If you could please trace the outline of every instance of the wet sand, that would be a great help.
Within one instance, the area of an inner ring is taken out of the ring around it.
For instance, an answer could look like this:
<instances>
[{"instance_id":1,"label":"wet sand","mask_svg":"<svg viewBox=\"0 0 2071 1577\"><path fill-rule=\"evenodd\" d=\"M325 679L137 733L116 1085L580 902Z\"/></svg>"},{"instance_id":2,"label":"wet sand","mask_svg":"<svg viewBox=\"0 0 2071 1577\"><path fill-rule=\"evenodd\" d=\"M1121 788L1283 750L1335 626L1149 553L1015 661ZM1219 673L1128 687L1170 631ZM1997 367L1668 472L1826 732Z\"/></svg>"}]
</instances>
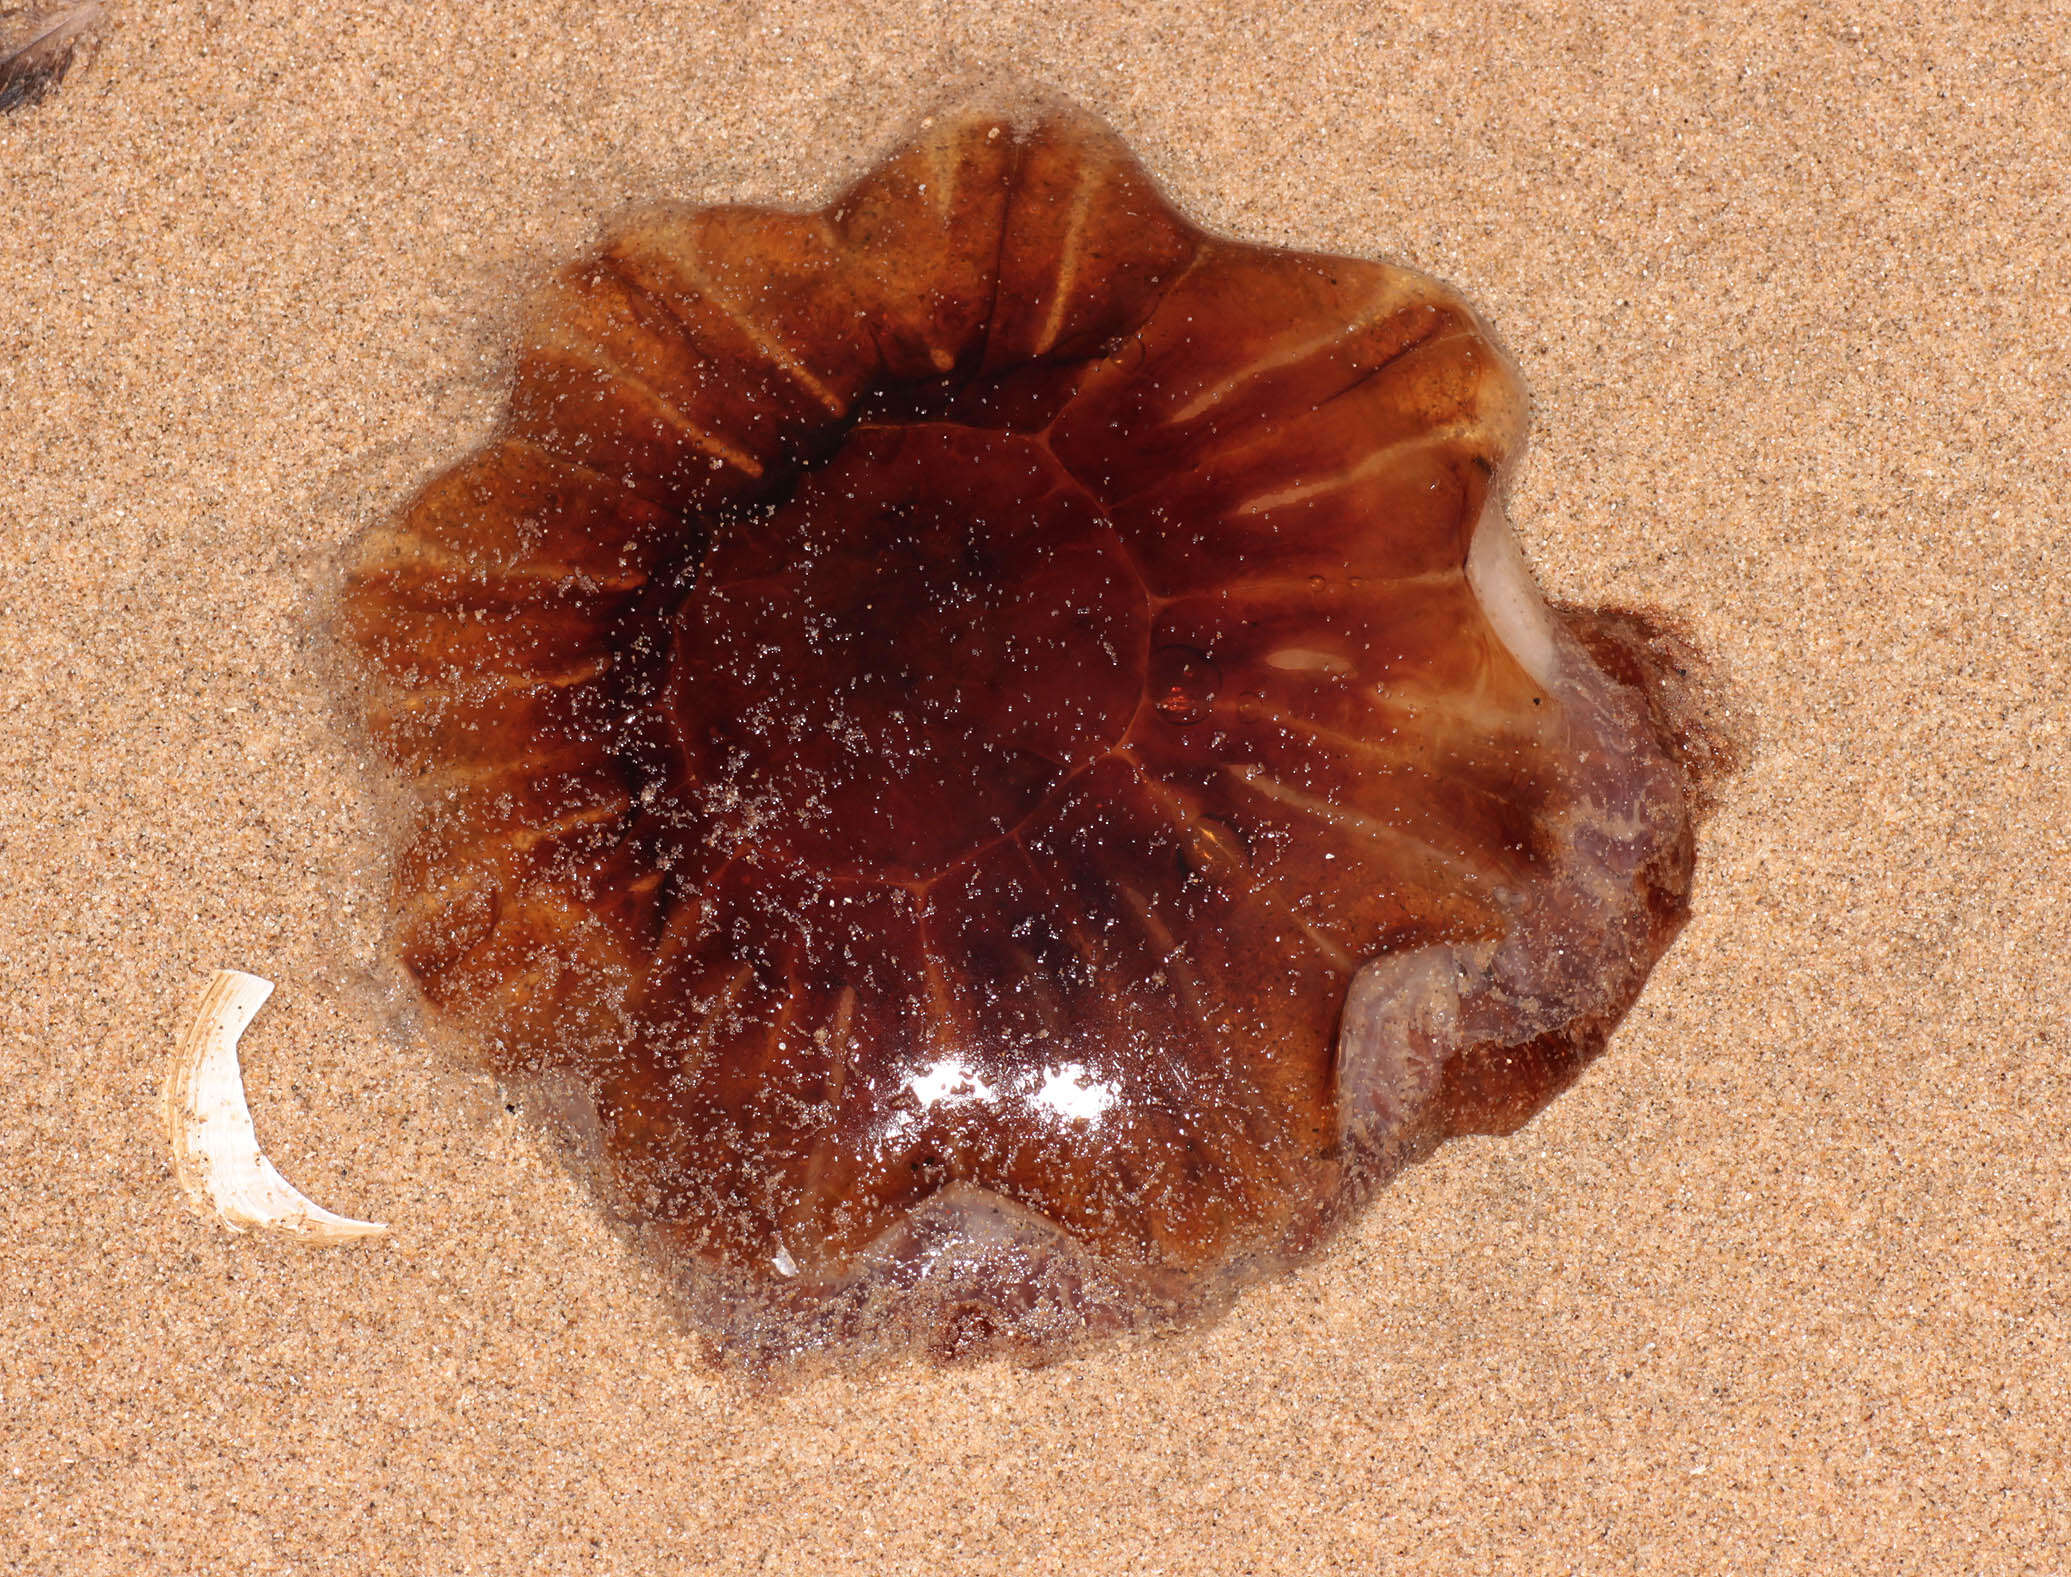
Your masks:
<instances>
[{"instance_id":1,"label":"wet sand","mask_svg":"<svg viewBox=\"0 0 2071 1577\"><path fill-rule=\"evenodd\" d=\"M770 6L739 9L490 6L117 12L103 49L44 105L0 119L0 1075L16 1104L0 1128L0 1569L34 1572L509 1571L2052 1571L2064 1555L2071 1212L2066 1179L2071 581L2056 561L2071 440L2071 94L2060 12L1923 22L1868 12L1546 11L1492 35L1474 9ZM950 81L1005 65L1110 117L1189 214L1245 238L1399 259L1460 285L1505 338L1534 391L1533 445L1511 504L1527 553L1552 596L1668 609L1713 654L1759 740L1704 836L1696 915L1600 1063L1518 1136L1456 1143L1397 1181L1331 1250L1202 1332L1112 1345L1049 1368L898 1369L754 1394L708 1370L652 1280L488 1087L447 1071L383 984L377 805L329 710L313 616L343 542L494 420L504 336L524 288L627 204L659 196L809 203L858 169ZM280 989L244 1041L247 1084L269 1153L323 1205L394 1224L389 1238L327 1253L227 1234L174 1186L157 1097L180 1018L215 966L254 970Z\"/></svg>"}]
</instances>

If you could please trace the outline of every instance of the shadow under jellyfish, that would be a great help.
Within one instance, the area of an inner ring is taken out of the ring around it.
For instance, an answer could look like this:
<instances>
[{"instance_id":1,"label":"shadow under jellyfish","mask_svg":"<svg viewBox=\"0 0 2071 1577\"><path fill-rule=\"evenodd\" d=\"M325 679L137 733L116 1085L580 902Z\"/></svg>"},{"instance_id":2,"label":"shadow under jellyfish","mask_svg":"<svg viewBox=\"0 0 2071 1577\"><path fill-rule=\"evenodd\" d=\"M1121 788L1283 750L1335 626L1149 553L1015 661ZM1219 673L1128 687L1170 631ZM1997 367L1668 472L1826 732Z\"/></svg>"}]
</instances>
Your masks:
<instances>
[{"instance_id":1,"label":"shadow under jellyfish","mask_svg":"<svg viewBox=\"0 0 2071 1577\"><path fill-rule=\"evenodd\" d=\"M1104 125L1066 109L942 117L819 212L673 207L639 217L559 275L533 313L501 431L358 544L340 608L376 749L416 789L417 817L395 864L396 951L436 1012L570 1135L608 1207L663 1256L694 1320L749 1362L820 1349L1051 1354L1089 1334L1196 1314L1313 1244L1376 1183L1450 1134L1513 1130L1595 1056L1686 914L1692 859L1690 754L1645 635L1616 620L1552 614L1519 558L1500 501L1524 415L1519 381L1458 295L1421 275L1369 261L1255 247L1205 235L1173 211Z\"/></svg>"}]
</instances>

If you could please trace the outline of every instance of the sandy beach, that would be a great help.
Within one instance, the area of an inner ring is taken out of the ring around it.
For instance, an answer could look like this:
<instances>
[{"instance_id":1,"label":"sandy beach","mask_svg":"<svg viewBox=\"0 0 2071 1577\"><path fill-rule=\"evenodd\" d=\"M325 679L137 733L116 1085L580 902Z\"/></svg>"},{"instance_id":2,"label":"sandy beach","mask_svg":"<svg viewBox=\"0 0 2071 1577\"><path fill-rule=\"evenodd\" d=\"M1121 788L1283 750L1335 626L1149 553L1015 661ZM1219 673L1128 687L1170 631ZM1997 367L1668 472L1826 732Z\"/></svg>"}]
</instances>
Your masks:
<instances>
[{"instance_id":1,"label":"sandy beach","mask_svg":"<svg viewBox=\"0 0 2071 1577\"><path fill-rule=\"evenodd\" d=\"M518 5L111 7L101 46L42 104L0 116L0 1072L14 1105L0 1127L0 1570L41 1573L502 1572L2053 1572L2067 1563L2071 1318L2065 1002L2071 1001L2071 582L2057 557L2071 475L2071 35L2063 10L1535 8L1502 20L1467 5ZM1599 1063L1517 1136L1454 1142L1389 1186L1351 1232L1202 1331L1115 1343L1043 1369L895 1367L760 1393L711 1370L656 1283L488 1082L453 1071L418 1030L384 963L381 811L334 714L318 620L345 543L492 428L523 293L629 206L661 198L817 204L954 85L1005 69L1107 116L1191 217L1244 239L1403 261L1466 291L1525 372L1534 420L1511 515L1550 596L1668 611L1713 659L1755 747L1703 834L1693 918ZM243 1044L247 1091L269 1154L321 1204L392 1224L387 1237L328 1251L228 1232L175 1186L158 1098L182 1015L219 966L278 983Z\"/></svg>"}]
</instances>

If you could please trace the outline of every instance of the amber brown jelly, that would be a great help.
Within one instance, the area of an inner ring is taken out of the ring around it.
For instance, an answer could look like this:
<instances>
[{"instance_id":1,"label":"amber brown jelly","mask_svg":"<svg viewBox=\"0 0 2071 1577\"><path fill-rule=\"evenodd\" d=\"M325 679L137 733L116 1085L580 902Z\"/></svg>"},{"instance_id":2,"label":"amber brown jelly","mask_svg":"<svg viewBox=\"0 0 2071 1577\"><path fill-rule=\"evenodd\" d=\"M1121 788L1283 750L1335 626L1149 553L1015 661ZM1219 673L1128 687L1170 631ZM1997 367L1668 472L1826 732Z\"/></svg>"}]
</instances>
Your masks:
<instances>
[{"instance_id":1,"label":"amber brown jelly","mask_svg":"<svg viewBox=\"0 0 2071 1577\"><path fill-rule=\"evenodd\" d=\"M1449 1134L1514 1129L1595 1056L1686 914L1691 790L1636 638L1549 615L1511 545L1498 493L1523 417L1518 381L1459 297L1425 277L1372 262L1238 245L1195 230L1100 123L1064 109L1028 121L945 117L818 213L723 207L652 212L561 273L532 320L503 429L362 542L341 603L377 750L419 790L417 822L395 865L396 949L431 1005L571 1136L609 1206L665 1257L692 1317L749 1360L819 1348L1051 1353L1091 1333L1197 1313L1312 1244L1375 1183Z\"/></svg>"}]
</instances>

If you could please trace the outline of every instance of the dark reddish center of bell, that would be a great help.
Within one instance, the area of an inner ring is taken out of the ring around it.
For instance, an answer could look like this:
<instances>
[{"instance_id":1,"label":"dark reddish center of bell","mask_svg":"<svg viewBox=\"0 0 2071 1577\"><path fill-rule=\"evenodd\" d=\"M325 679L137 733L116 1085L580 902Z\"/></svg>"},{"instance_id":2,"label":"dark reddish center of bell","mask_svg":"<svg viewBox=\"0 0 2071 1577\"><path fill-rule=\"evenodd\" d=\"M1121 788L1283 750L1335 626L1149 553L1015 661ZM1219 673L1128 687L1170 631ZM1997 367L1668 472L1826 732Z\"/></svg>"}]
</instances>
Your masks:
<instances>
[{"instance_id":1,"label":"dark reddish center of bell","mask_svg":"<svg viewBox=\"0 0 2071 1577\"><path fill-rule=\"evenodd\" d=\"M728 852L803 862L832 871L924 878L1014 829L1067 777L1120 739L1141 699L1148 618L1144 589L1098 507L1036 439L945 424L861 426L772 513L723 526L676 618L666 702L685 768L676 811L693 835Z\"/></svg>"}]
</instances>

